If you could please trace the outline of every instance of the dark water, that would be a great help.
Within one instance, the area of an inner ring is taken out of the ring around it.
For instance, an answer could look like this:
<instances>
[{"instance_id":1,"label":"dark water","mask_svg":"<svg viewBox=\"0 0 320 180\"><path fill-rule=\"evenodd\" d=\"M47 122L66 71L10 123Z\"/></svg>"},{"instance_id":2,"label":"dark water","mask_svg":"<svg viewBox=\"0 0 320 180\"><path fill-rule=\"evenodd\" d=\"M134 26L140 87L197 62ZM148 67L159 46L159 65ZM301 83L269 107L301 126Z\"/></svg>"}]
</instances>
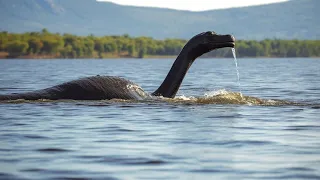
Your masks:
<instances>
[{"instance_id":1,"label":"dark water","mask_svg":"<svg viewBox=\"0 0 320 180\"><path fill-rule=\"evenodd\" d=\"M244 96L239 96L239 89L233 59L198 59L188 73L179 92L176 100L151 101L58 101L24 101L0 103L0 179L147 179L320 179L320 59L239 59L239 67L241 79L241 90ZM5 60L0 62L0 94L29 91L44 88L82 77L97 75L111 75L124 77L135 82L148 92L153 92L161 83L171 66L172 60Z\"/></svg>"}]
</instances>

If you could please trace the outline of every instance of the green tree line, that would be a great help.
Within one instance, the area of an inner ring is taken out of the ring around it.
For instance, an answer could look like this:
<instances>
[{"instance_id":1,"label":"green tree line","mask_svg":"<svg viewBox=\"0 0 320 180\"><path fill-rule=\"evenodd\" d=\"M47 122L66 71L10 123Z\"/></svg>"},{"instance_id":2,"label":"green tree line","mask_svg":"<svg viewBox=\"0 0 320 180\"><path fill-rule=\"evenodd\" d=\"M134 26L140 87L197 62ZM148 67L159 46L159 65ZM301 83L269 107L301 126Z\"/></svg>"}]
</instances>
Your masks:
<instances>
[{"instance_id":1,"label":"green tree line","mask_svg":"<svg viewBox=\"0 0 320 180\"><path fill-rule=\"evenodd\" d=\"M0 32L0 52L8 53L7 57L36 56L47 56L55 58L93 58L116 57L133 57L142 58L146 56L165 56L178 55L185 44L188 40L176 39L157 40L149 37L130 37L129 35L115 36L109 36L97 37L92 35L86 36L77 36L70 34L65 34L51 33L44 28L41 32L29 32L20 34L4 32ZM291 40L267 39L262 41L250 40L238 40L236 43L236 50L239 57L320 57L320 40ZM205 54L204 57L231 57L232 54L229 48L225 48Z\"/></svg>"}]
</instances>

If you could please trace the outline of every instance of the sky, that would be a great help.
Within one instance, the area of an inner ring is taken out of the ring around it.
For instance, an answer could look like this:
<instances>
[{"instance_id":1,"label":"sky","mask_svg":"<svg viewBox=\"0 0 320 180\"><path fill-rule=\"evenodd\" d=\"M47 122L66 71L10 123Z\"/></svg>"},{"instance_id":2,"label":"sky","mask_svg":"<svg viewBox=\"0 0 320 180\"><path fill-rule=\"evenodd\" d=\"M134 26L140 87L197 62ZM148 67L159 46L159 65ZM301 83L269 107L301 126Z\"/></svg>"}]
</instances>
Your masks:
<instances>
[{"instance_id":1,"label":"sky","mask_svg":"<svg viewBox=\"0 0 320 180\"><path fill-rule=\"evenodd\" d=\"M100 1L107 1L123 5L141 6L166 8L182 10L199 11L209 10L214 9L221 9L235 7L241 7L255 5L268 4L270 3L283 2L288 0L97 0Z\"/></svg>"}]
</instances>

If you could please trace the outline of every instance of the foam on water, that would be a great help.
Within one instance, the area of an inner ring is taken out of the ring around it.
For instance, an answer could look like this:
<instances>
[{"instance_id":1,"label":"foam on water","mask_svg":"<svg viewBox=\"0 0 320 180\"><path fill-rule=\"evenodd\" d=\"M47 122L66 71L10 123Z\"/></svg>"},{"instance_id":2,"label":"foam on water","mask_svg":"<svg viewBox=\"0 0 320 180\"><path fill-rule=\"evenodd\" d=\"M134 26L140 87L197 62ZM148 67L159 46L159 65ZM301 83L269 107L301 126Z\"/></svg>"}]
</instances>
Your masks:
<instances>
[{"instance_id":1,"label":"foam on water","mask_svg":"<svg viewBox=\"0 0 320 180\"><path fill-rule=\"evenodd\" d=\"M228 91L224 89L219 89L219 90L207 92L204 94L204 97L208 98L209 97L214 97L215 96L228 94Z\"/></svg>"},{"instance_id":2,"label":"foam on water","mask_svg":"<svg viewBox=\"0 0 320 180\"><path fill-rule=\"evenodd\" d=\"M255 97L249 96L245 96L238 92L236 92L228 91L224 89L220 89L218 90L210 91L205 93L204 95L199 97L189 96L188 97L183 95L182 96L178 96L174 99L168 98L157 99L163 102L174 103L185 104L189 105L190 104L227 104L246 105L250 105L248 106L256 105L269 106L290 105L302 105L302 104L280 100L262 99Z\"/></svg>"},{"instance_id":3,"label":"foam on water","mask_svg":"<svg viewBox=\"0 0 320 180\"><path fill-rule=\"evenodd\" d=\"M190 96L188 97L184 95L180 95L180 96L175 97L175 99L182 100L186 100L186 101L190 100L194 100L196 98L192 96Z\"/></svg>"}]
</instances>

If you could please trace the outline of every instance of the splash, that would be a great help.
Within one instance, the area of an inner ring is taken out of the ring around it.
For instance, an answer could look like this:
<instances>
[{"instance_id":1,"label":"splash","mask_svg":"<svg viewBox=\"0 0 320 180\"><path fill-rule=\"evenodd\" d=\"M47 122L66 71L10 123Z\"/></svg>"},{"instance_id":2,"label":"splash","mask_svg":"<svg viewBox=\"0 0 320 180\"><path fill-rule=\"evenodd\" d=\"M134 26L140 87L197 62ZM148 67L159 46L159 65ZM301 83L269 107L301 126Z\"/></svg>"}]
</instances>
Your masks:
<instances>
[{"instance_id":1,"label":"splash","mask_svg":"<svg viewBox=\"0 0 320 180\"><path fill-rule=\"evenodd\" d=\"M170 103L189 104L187 105L194 104L236 104L241 105L239 104L248 105L275 105L280 103L277 101L272 102L268 102L265 100L253 97L245 96L244 97L241 93L237 92L228 91L224 89L220 89L214 91L206 92L203 96L197 97L187 97L183 95L182 96L178 96L174 99L168 98L161 99L161 101L164 101Z\"/></svg>"},{"instance_id":2,"label":"splash","mask_svg":"<svg viewBox=\"0 0 320 180\"><path fill-rule=\"evenodd\" d=\"M240 76L238 68L238 62L237 61L235 48L232 48L233 58L234 56L234 63L235 61L237 75L238 85L241 97L242 97L241 87L240 80Z\"/></svg>"},{"instance_id":3,"label":"splash","mask_svg":"<svg viewBox=\"0 0 320 180\"><path fill-rule=\"evenodd\" d=\"M205 93L204 96L205 97L199 97L197 98L197 102L203 104L249 104L250 106L251 102L249 101L247 101L246 97L242 96L242 94L238 92L234 92L228 91L224 89L220 89L220 90L213 91ZM253 104L257 104L256 102Z\"/></svg>"},{"instance_id":4,"label":"splash","mask_svg":"<svg viewBox=\"0 0 320 180\"><path fill-rule=\"evenodd\" d=\"M308 104L304 103L292 102L282 100L270 99L262 99L255 97L245 96L238 92L233 92L222 89L206 93L202 96L198 97L190 96L186 96L182 95L175 98L155 97L148 98L141 100L125 100L121 99L101 100L48 100L44 99L36 100L22 100L24 99L16 100L0 101L0 105L9 103L10 104L34 104L50 106L50 105L60 103L65 103L83 106L100 106L121 105L120 107L128 106L133 107L137 104L145 104L149 105L151 104L155 105L159 104L160 106L164 103L179 105L200 105L215 104L222 105L226 104L237 105L260 106L284 106L288 105L293 106L311 106L316 108L320 108L320 104Z\"/></svg>"},{"instance_id":5,"label":"splash","mask_svg":"<svg viewBox=\"0 0 320 180\"><path fill-rule=\"evenodd\" d=\"M207 92L203 95L205 96L203 97L208 98L220 95L224 95L228 94L228 91L224 89L221 89L219 90Z\"/></svg>"},{"instance_id":6,"label":"splash","mask_svg":"<svg viewBox=\"0 0 320 180\"><path fill-rule=\"evenodd\" d=\"M141 100L145 99L151 96L143 90L140 86L133 84L128 84L127 87L130 91L129 91L136 99Z\"/></svg>"},{"instance_id":7,"label":"splash","mask_svg":"<svg viewBox=\"0 0 320 180\"><path fill-rule=\"evenodd\" d=\"M220 89L220 90L213 91L205 93L204 96L195 98L195 103L198 104L230 104L247 105L251 106L253 105L270 106L291 105L302 105L299 103L291 102L287 101L271 99L262 99L255 97L242 95L240 92L236 92L228 91L224 89Z\"/></svg>"},{"instance_id":8,"label":"splash","mask_svg":"<svg viewBox=\"0 0 320 180\"><path fill-rule=\"evenodd\" d=\"M188 97L184 95L179 96L175 97L175 99L180 100L188 101L193 100L196 98L192 96Z\"/></svg>"}]
</instances>

